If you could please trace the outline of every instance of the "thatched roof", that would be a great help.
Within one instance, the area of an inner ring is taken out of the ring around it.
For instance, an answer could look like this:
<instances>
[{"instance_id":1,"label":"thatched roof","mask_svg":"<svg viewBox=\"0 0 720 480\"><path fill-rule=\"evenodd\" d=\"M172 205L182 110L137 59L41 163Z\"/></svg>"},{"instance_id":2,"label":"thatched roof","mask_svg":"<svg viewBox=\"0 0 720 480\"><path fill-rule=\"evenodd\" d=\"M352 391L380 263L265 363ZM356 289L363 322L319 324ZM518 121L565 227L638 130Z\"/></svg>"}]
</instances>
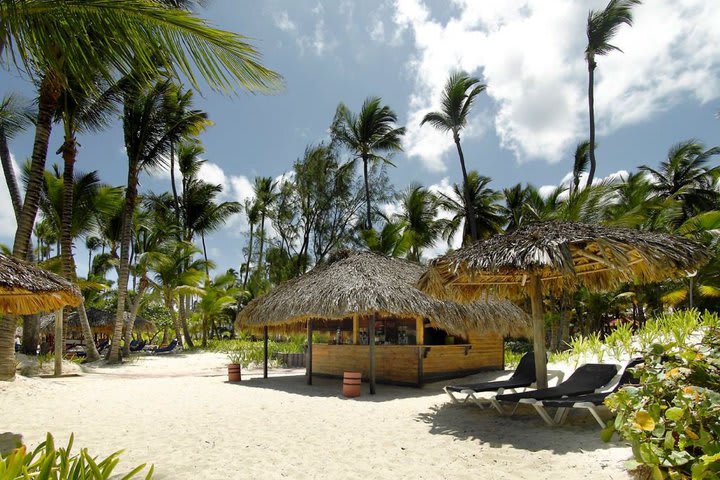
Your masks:
<instances>
[{"instance_id":1,"label":"thatched roof","mask_svg":"<svg viewBox=\"0 0 720 480\"><path fill-rule=\"evenodd\" d=\"M52 311L68 305L75 306L81 302L81 293L74 284L53 273L12 257L0 254L0 314L29 314Z\"/></svg>"},{"instance_id":2,"label":"thatched roof","mask_svg":"<svg viewBox=\"0 0 720 480\"><path fill-rule=\"evenodd\" d=\"M115 323L115 313L90 307L86 309L89 324L92 330L103 330L112 331ZM148 321L140 316L137 315L134 326L134 331L148 331L155 327L153 323ZM40 327L41 331L51 332L55 319L54 315L41 316ZM67 325L70 330L75 329L79 331L81 327L78 312L73 312L67 316ZM130 313L124 312L124 319L127 325L130 320Z\"/></svg>"},{"instance_id":3,"label":"thatched roof","mask_svg":"<svg viewBox=\"0 0 720 480\"><path fill-rule=\"evenodd\" d=\"M484 291L489 290L505 296L520 295L525 289L530 274L539 274L545 292L573 291L580 283L593 291L609 290L621 283L637 280L645 283L665 280L706 262L709 258L707 251L701 244L679 236L568 222L543 222L531 224L504 235L497 235L487 240L465 247L434 260L418 284L419 288L439 298L469 300L476 298Z\"/></svg>"},{"instance_id":4,"label":"thatched roof","mask_svg":"<svg viewBox=\"0 0 720 480\"><path fill-rule=\"evenodd\" d=\"M337 320L349 317L355 314L366 315L376 314L381 317L392 317L427 318L437 327L457 336L473 331L494 331L501 334L526 335L530 324L529 318L516 306L510 302L491 299L466 305L435 300L418 290L415 285L425 268L418 264L369 252L341 252L326 263L297 278L281 284L267 294L252 301L238 314L237 322L242 327L276 326L298 324L309 319L328 320Z\"/></svg>"}]
</instances>

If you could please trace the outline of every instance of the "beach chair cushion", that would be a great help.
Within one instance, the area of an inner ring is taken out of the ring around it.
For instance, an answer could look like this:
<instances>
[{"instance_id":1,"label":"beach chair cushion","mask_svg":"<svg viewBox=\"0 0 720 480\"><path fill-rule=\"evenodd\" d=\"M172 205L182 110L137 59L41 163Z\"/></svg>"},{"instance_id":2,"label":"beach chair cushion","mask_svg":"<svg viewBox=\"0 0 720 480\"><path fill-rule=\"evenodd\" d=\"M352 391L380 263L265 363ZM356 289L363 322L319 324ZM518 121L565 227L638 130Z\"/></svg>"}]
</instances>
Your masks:
<instances>
[{"instance_id":1,"label":"beach chair cushion","mask_svg":"<svg viewBox=\"0 0 720 480\"><path fill-rule=\"evenodd\" d=\"M505 389L509 389L527 387L534 383L536 379L535 363L533 351L524 354L512 376L506 380L502 380L463 385L454 385L445 387L445 391L460 392L467 390L472 390L476 392L480 392L495 391L501 388Z\"/></svg>"}]
</instances>

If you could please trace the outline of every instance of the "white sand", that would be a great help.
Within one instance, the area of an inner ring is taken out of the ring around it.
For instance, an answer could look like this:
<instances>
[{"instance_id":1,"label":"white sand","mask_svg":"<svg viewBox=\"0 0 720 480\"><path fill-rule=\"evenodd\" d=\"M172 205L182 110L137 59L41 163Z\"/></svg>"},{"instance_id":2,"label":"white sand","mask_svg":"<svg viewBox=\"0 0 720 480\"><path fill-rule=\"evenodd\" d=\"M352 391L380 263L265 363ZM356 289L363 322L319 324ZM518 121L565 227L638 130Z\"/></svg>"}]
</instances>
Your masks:
<instances>
[{"instance_id":1,"label":"white sand","mask_svg":"<svg viewBox=\"0 0 720 480\"><path fill-rule=\"evenodd\" d=\"M0 383L0 432L20 433L31 448L38 444L50 430L60 445L75 431L75 446L87 447L92 454L105 456L119 449L126 449L116 473L125 473L138 463L154 463L158 479L372 478L459 479L627 479L622 463L630 457L630 449L621 443L604 444L599 438L599 428L588 414L573 415L565 427L546 427L531 408L509 418L469 405L450 405L439 384L431 384L422 389L378 385L378 395L370 396L364 383L362 396L351 401L340 396L341 380L314 378L314 386L306 386L302 370L271 370L271 379L263 380L259 371L252 370L249 380L235 385L226 382L226 356L218 354L200 353L150 357L117 367L92 368L81 376L56 379L18 377L13 383ZM472 381L498 378L497 372L470 377Z\"/></svg>"}]
</instances>

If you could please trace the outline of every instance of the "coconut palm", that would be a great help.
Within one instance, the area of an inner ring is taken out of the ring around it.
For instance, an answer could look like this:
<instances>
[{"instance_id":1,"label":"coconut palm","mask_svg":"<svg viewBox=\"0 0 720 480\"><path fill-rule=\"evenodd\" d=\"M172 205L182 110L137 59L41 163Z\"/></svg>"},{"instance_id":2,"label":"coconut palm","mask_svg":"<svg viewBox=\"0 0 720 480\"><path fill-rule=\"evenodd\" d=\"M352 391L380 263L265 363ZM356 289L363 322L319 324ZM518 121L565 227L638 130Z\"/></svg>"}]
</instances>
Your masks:
<instances>
[{"instance_id":1,"label":"coconut palm","mask_svg":"<svg viewBox=\"0 0 720 480\"><path fill-rule=\"evenodd\" d=\"M464 72L459 71L450 74L443 91L441 102L441 110L428 113L423 118L421 125L428 123L442 132L452 132L454 142L457 149L461 166L465 196L465 203L468 207L467 222L469 226L471 239L475 241L479 239L474 205L471 199L471 191L468 178L463 151L460 142L460 132L466 126L470 110L477 96L486 89L486 85L481 83L479 79L471 76Z\"/></svg>"},{"instance_id":2,"label":"coconut palm","mask_svg":"<svg viewBox=\"0 0 720 480\"><path fill-rule=\"evenodd\" d=\"M9 142L12 138L30 125L31 121L32 111L29 104L24 101L16 94L9 94L0 99L0 160L13 207L15 214L16 221L19 221L22 210L22 199L9 150Z\"/></svg>"},{"instance_id":3,"label":"coconut palm","mask_svg":"<svg viewBox=\"0 0 720 480\"><path fill-rule=\"evenodd\" d=\"M502 212L502 208L498 202L502 198L502 194L488 187L491 181L489 177L481 176L475 171L471 171L468 176L468 182L472 207L475 217L478 238L483 239L500 232L505 221ZM467 220L469 212L465 202L466 198L463 186L454 183L451 195L439 192L439 206L452 214L452 218L444 226L443 236L449 244L462 225L463 245L472 238Z\"/></svg>"},{"instance_id":4,"label":"coconut palm","mask_svg":"<svg viewBox=\"0 0 720 480\"><path fill-rule=\"evenodd\" d=\"M173 117L169 119L164 115L168 110L165 106L172 84L167 81L161 81L146 87L136 84L129 85L124 94L123 105L123 126L128 163L128 176L120 232L120 258L118 278L118 301L113 338L120 340L124 323L125 300L129 275L129 268L132 222L138 195L139 175L141 171L163 166L168 153L171 140L198 134L207 124L207 114L198 110L188 110L181 118ZM109 361L119 361L120 341L112 343L108 357Z\"/></svg>"},{"instance_id":5,"label":"coconut palm","mask_svg":"<svg viewBox=\"0 0 720 480\"><path fill-rule=\"evenodd\" d=\"M257 199L260 216L259 247L258 267L262 272L263 264L263 251L265 239L265 221L270 209L274 203L278 195L277 190L277 185L271 177L255 177L254 192L256 200Z\"/></svg>"},{"instance_id":6,"label":"coconut palm","mask_svg":"<svg viewBox=\"0 0 720 480\"><path fill-rule=\"evenodd\" d=\"M606 55L613 51L621 51L618 47L609 43L623 24L633 25L632 7L641 3L641 0L610 0L604 10L589 10L586 33L588 42L585 52L585 57L588 67L588 96L590 137L589 142L589 154L590 166L588 178L586 185L591 185L594 179L596 168L595 147L596 149L595 134L594 88L594 74L597 67L596 57Z\"/></svg>"},{"instance_id":7,"label":"coconut palm","mask_svg":"<svg viewBox=\"0 0 720 480\"><path fill-rule=\"evenodd\" d=\"M523 187L518 183L512 187L503 189L504 205L500 207L507 222L505 229L506 232L513 231L525 223L526 219L525 215L526 211L525 205L528 201L530 195L531 187Z\"/></svg>"},{"instance_id":8,"label":"coconut palm","mask_svg":"<svg viewBox=\"0 0 720 480\"><path fill-rule=\"evenodd\" d=\"M30 76L38 85L38 108L30 184L25 196L23 210L16 233L13 250L15 255L25 258L38 208L52 119L64 86L73 78L82 89L90 89L98 75L109 80L114 73L150 76L160 68L178 77L182 75L196 86L198 77L202 77L211 88L234 91L241 89L266 90L277 85L279 77L259 64L257 52L239 35L214 28L188 11L177 7L181 2L144 0L63 2L58 0L15 0L0 3L0 54L5 53L11 64Z\"/></svg>"},{"instance_id":9,"label":"coconut palm","mask_svg":"<svg viewBox=\"0 0 720 480\"><path fill-rule=\"evenodd\" d=\"M573 182L571 190L577 191L579 188L580 179L581 175L587 171L590 158L589 155L589 149L590 141L588 140L579 143L576 147L574 158L572 176L572 182Z\"/></svg>"},{"instance_id":10,"label":"coconut palm","mask_svg":"<svg viewBox=\"0 0 720 480\"><path fill-rule=\"evenodd\" d=\"M251 261L253 253L253 248L254 226L258 223L260 216L260 209L257 200L254 198L245 201L244 210L248 220L250 230L248 246L247 258L242 286L245 288L247 287Z\"/></svg>"},{"instance_id":11,"label":"coconut palm","mask_svg":"<svg viewBox=\"0 0 720 480\"><path fill-rule=\"evenodd\" d=\"M382 100L378 97L369 97L364 102L358 115L354 114L342 102L337 108L334 121L331 128L333 140L338 142L352 152L355 160L362 160L365 186L366 208L366 229L372 229L372 219L371 196L368 173L369 162L382 162L392 165L387 155L402 150L401 141L402 137L405 133L405 127L396 127L397 115L389 106L381 104Z\"/></svg>"},{"instance_id":12,"label":"coconut palm","mask_svg":"<svg viewBox=\"0 0 720 480\"><path fill-rule=\"evenodd\" d=\"M409 249L407 258L414 261L419 262L424 248L431 247L441 236L443 229L443 222L438 220L438 201L433 193L418 184L412 184L399 195L401 211L394 216L396 220L404 225L403 236L407 238Z\"/></svg>"},{"instance_id":13,"label":"coconut palm","mask_svg":"<svg viewBox=\"0 0 720 480\"><path fill-rule=\"evenodd\" d=\"M237 304L238 296L242 290L235 287L236 276L231 272L227 272L212 279L206 278L204 286L199 291L199 300L196 305L196 312L202 317L202 348L207 347L208 327L209 320L214 323L214 318L223 312L224 309Z\"/></svg>"},{"instance_id":14,"label":"coconut palm","mask_svg":"<svg viewBox=\"0 0 720 480\"><path fill-rule=\"evenodd\" d=\"M680 214L673 223L675 229L690 218L702 212L718 208L720 197L716 183L716 179L720 172L720 166L711 167L707 165L713 156L720 154L720 147L707 148L697 140L691 139L672 146L669 150L666 160L660 163L660 167L656 169L643 165L639 169L650 174L653 178L652 188L658 197L665 199L677 199L681 208Z\"/></svg>"},{"instance_id":15,"label":"coconut palm","mask_svg":"<svg viewBox=\"0 0 720 480\"><path fill-rule=\"evenodd\" d=\"M88 277L92 269L92 263L93 253L102 247L103 240L96 236L90 235L85 238L85 246L88 252Z\"/></svg>"},{"instance_id":16,"label":"coconut palm","mask_svg":"<svg viewBox=\"0 0 720 480\"><path fill-rule=\"evenodd\" d=\"M361 231L361 238L368 250L388 256L397 257L405 256L410 248L410 244L408 236L403 233L407 225L402 221L387 221L379 233L374 229Z\"/></svg>"}]
</instances>

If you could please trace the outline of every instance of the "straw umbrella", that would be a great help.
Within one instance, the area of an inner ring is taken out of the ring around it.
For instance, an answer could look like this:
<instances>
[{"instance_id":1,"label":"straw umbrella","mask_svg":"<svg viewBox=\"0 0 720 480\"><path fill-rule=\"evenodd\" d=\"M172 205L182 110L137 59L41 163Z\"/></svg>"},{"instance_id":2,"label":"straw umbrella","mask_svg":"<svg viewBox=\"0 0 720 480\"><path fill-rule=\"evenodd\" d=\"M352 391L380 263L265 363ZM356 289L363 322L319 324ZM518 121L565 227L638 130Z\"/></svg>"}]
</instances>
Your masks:
<instances>
[{"instance_id":1,"label":"straw umbrella","mask_svg":"<svg viewBox=\"0 0 720 480\"><path fill-rule=\"evenodd\" d=\"M76 306L81 302L81 294L74 284L55 274L9 256L0 254L0 379L8 380L14 378L15 370L14 345L15 320L14 315L31 314L46 311L57 310L56 319L56 340L55 375L61 374L62 336L62 308L67 305Z\"/></svg>"},{"instance_id":2,"label":"straw umbrella","mask_svg":"<svg viewBox=\"0 0 720 480\"><path fill-rule=\"evenodd\" d=\"M519 296L527 292L531 301L538 387L547 386L545 356L543 305L543 293L572 291L581 283L592 291L608 290L622 283L633 281L648 282L661 281L706 262L709 257L702 245L679 236L568 222L543 222L529 225L504 235L498 235L435 259L418 284L419 288L439 298L469 301L489 290L502 296Z\"/></svg>"},{"instance_id":3,"label":"straw umbrella","mask_svg":"<svg viewBox=\"0 0 720 480\"><path fill-rule=\"evenodd\" d=\"M368 252L343 252L338 253L326 263L299 277L284 283L267 294L252 301L238 314L237 322L241 327L263 328L266 334L268 326L284 326L289 328L306 325L308 334L308 382L311 383L312 327L313 321L338 320L356 315L371 317L368 326L371 393L374 393L374 325L376 318L403 316L428 319L438 327L452 334L462 335L470 331L493 331L502 334L524 335L529 329L528 317L521 310L509 301L488 300L469 305L437 300L418 290L415 285L425 270L423 266L408 261Z\"/></svg>"},{"instance_id":4,"label":"straw umbrella","mask_svg":"<svg viewBox=\"0 0 720 480\"><path fill-rule=\"evenodd\" d=\"M88 321L92 331L96 334L101 333L110 336L113 332L115 320L115 313L91 307L86 309ZM136 316L135 323L133 327L133 331L149 332L153 330L154 324L140 316ZM73 331L82 333L82 330L78 313L75 311L67 316L67 325L68 331ZM47 333L51 332L55 318L51 315L41 316L40 326L40 330ZM129 326L131 316L129 312L124 312L125 329Z\"/></svg>"}]
</instances>

